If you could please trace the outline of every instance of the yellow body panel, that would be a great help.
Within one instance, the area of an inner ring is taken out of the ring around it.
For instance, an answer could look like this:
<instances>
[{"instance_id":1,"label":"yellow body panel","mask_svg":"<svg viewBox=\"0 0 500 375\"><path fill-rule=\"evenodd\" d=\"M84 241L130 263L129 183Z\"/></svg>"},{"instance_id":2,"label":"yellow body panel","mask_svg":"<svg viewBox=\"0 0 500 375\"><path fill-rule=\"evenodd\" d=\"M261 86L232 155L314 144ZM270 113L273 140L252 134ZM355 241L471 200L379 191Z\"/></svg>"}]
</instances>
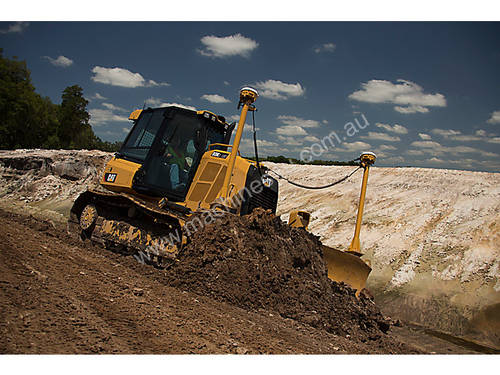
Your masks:
<instances>
[{"instance_id":1,"label":"yellow body panel","mask_svg":"<svg viewBox=\"0 0 500 375\"><path fill-rule=\"evenodd\" d=\"M132 188L132 181L135 173L141 166L141 164L136 163L122 159L113 157L107 164L100 182L103 186L110 190L117 192L126 192L135 193ZM109 177L114 174L116 175L113 180Z\"/></svg>"},{"instance_id":2,"label":"yellow body panel","mask_svg":"<svg viewBox=\"0 0 500 375\"><path fill-rule=\"evenodd\" d=\"M134 110L129 116L129 120L137 120L142 112L142 110L141 110L137 109L139 110Z\"/></svg>"},{"instance_id":3,"label":"yellow body panel","mask_svg":"<svg viewBox=\"0 0 500 375\"><path fill-rule=\"evenodd\" d=\"M218 150L209 150L203 156L200 162L199 166L189 190L184 204L189 208L196 211L198 208L207 209L220 198L228 165L230 152ZM252 163L245 159L237 156L229 190L231 198L245 187L248 170Z\"/></svg>"}]
</instances>

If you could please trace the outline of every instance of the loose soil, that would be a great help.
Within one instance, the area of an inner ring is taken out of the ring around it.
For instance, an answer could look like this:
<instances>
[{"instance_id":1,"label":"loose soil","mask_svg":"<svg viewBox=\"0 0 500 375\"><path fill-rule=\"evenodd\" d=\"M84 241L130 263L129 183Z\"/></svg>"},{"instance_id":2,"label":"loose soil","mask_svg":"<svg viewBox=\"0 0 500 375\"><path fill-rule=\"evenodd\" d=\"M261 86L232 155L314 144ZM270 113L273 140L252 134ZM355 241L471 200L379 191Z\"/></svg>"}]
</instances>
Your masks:
<instances>
[{"instance_id":1,"label":"loose soil","mask_svg":"<svg viewBox=\"0 0 500 375\"><path fill-rule=\"evenodd\" d=\"M363 293L357 298L354 290L342 283L336 283L328 278L326 265L323 260L321 243L318 238L302 228L293 228L283 222L269 211L257 208L252 214L243 216L228 214L203 227L209 216L199 216L200 220L191 220L200 229L191 237L191 241L165 277L171 285L187 289L247 309L267 309L285 318L290 318L341 336L349 335L362 342L370 341L375 345L385 345L385 334L389 329L389 324L372 300Z\"/></svg>"}]
</instances>

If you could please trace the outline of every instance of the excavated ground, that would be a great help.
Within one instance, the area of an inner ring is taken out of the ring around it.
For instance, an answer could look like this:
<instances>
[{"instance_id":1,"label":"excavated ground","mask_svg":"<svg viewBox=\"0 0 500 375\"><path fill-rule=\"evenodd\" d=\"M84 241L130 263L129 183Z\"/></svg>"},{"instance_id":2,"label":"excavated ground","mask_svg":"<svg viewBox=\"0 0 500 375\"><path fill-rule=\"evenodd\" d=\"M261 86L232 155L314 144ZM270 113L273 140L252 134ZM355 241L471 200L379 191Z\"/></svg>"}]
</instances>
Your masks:
<instances>
[{"instance_id":1,"label":"excavated ground","mask_svg":"<svg viewBox=\"0 0 500 375\"><path fill-rule=\"evenodd\" d=\"M295 230L291 231L293 241L310 244L287 255L282 248L289 240L281 223L262 212L247 218L249 227L242 228L243 222L232 221L231 232L239 227L239 234L225 240L220 238L227 218L208 230L198 232L184 254L184 260L168 271L162 271L88 243L82 243L69 237L58 224L0 210L0 307L0 353L295 353L416 353L420 351L379 330L386 324L374 305L364 296L358 303L349 288L324 281L325 272L318 260L319 254L312 252L318 241ZM278 235L265 246L246 247L245 243L259 244L262 236L245 240L243 234L259 233L263 227L270 228ZM203 248L195 245L203 239L209 242ZM276 252L276 260L270 261L271 252ZM195 256L196 247L202 256Z\"/></svg>"}]
</instances>

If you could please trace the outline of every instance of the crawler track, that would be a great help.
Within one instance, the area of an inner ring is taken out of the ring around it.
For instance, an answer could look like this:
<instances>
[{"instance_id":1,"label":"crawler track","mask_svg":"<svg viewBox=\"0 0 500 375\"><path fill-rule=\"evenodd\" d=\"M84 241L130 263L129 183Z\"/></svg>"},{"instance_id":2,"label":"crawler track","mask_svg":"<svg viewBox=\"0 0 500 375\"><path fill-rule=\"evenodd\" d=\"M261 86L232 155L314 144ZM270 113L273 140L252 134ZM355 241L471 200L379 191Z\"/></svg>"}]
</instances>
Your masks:
<instances>
[{"instance_id":1,"label":"crawler track","mask_svg":"<svg viewBox=\"0 0 500 375\"><path fill-rule=\"evenodd\" d=\"M182 231L181 221L186 219L185 215L156 207L150 202L125 194L118 194L89 190L81 195L76 201L71 210L68 222L68 233L72 235L98 243L109 249L123 254L132 255L140 262L154 265L159 268L166 268L175 260L187 240Z\"/></svg>"}]
</instances>

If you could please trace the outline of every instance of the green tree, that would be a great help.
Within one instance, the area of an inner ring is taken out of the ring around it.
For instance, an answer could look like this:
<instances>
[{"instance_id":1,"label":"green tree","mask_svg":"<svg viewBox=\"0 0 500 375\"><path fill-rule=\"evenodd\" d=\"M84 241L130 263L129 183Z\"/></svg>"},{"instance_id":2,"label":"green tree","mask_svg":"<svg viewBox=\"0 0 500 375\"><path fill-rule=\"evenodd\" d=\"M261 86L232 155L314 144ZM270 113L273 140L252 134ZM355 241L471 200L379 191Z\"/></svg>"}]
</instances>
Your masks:
<instances>
[{"instance_id":1,"label":"green tree","mask_svg":"<svg viewBox=\"0 0 500 375\"><path fill-rule=\"evenodd\" d=\"M83 148L91 149L95 148L106 151L116 151L120 148L121 142L110 143L102 141L94 133L89 122L90 116L86 109L88 102L83 96L83 89L77 85L69 86L63 91L61 105L53 104L49 97L42 97L36 93L25 61L18 61L17 58L9 59L3 56L3 49L0 48L0 149L33 148L49 148L53 149L66 148L78 149Z\"/></svg>"},{"instance_id":2,"label":"green tree","mask_svg":"<svg viewBox=\"0 0 500 375\"><path fill-rule=\"evenodd\" d=\"M36 105L36 96L31 80L30 73L26 66L26 61L11 60L3 57L3 49L0 49L0 148L7 149L11 149L24 146L24 141L28 133L27 121L33 116Z\"/></svg>"},{"instance_id":3,"label":"green tree","mask_svg":"<svg viewBox=\"0 0 500 375\"><path fill-rule=\"evenodd\" d=\"M48 97L43 98L35 92L35 88L32 84L30 74L25 61L17 61L16 57L12 59L4 58L2 49L0 49L0 148L4 149L52 147L60 147L56 134L58 126L58 116L59 106L52 103Z\"/></svg>"},{"instance_id":4,"label":"green tree","mask_svg":"<svg viewBox=\"0 0 500 375\"><path fill-rule=\"evenodd\" d=\"M62 148L92 148L98 139L93 132L89 122L90 116L86 108L88 102L83 95L83 90L79 85L74 85L65 88L62 94L62 101L59 112L59 126L57 135L59 139Z\"/></svg>"}]
</instances>

